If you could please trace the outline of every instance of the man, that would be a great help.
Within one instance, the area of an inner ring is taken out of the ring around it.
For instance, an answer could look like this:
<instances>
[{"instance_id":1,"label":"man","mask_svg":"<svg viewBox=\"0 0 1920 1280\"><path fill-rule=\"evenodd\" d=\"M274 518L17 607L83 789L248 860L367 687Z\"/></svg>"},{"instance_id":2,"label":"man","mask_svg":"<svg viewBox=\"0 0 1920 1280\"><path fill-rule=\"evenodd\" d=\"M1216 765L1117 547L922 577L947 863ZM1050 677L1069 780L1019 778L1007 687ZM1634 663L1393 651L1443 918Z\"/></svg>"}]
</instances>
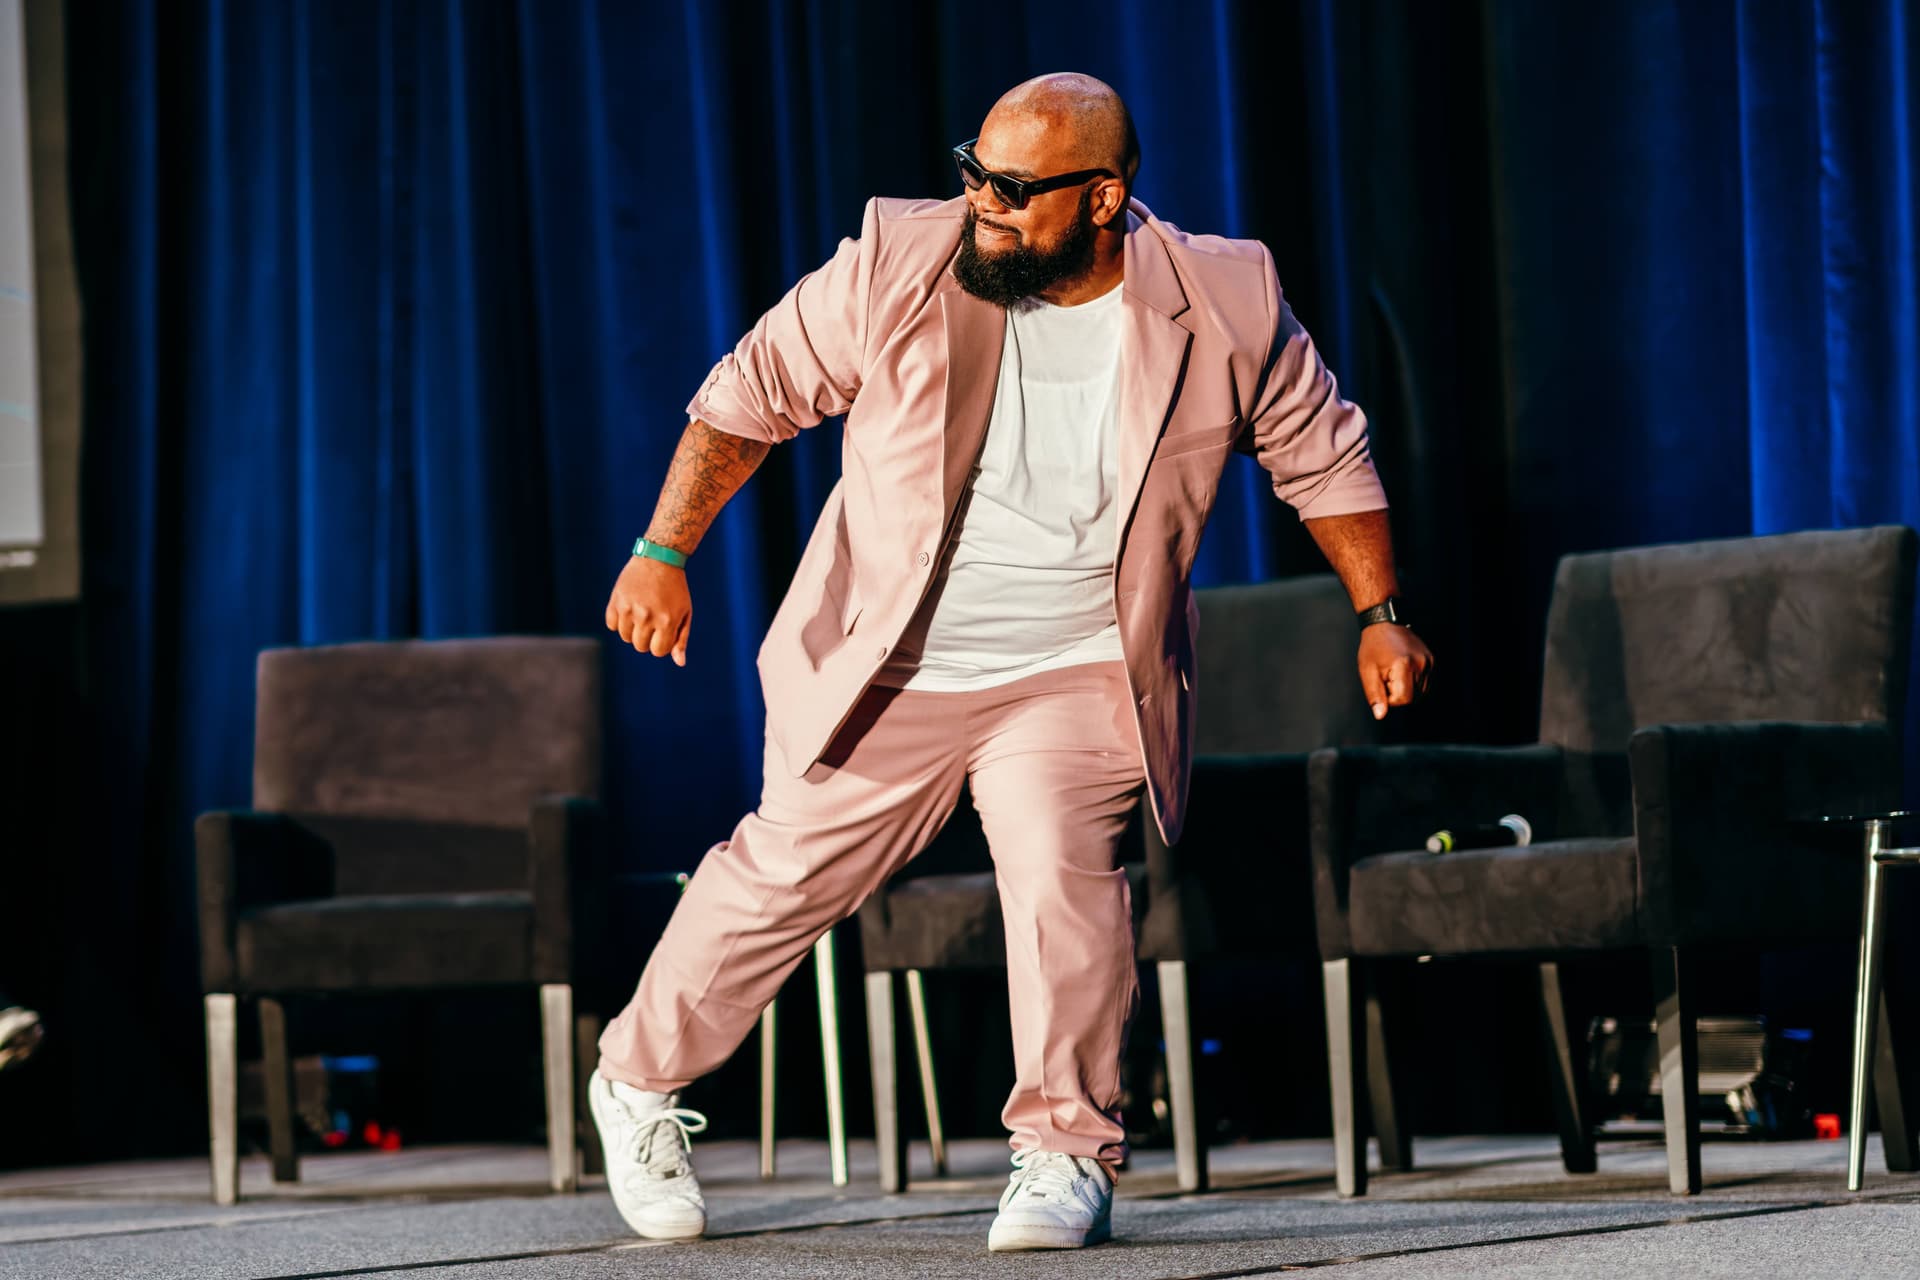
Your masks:
<instances>
[{"instance_id":1,"label":"man","mask_svg":"<svg viewBox=\"0 0 1920 1280\"><path fill-rule=\"evenodd\" d=\"M1362 611L1359 675L1376 717L1416 696L1432 667L1426 646L1394 618L1396 587L1382 490L1370 464L1364 416L1344 400L1285 304L1264 246L1182 234L1128 199L1139 152L1127 110L1110 87L1082 75L1053 75L1010 90L956 157L966 192L955 201L871 201L859 237L794 287L717 366L694 399L655 516L611 594L605 622L637 649L684 664L692 612L682 565L722 506L777 441L844 412L843 468L759 655L768 712L763 802L702 860L628 1007L606 1030L590 1095L618 1208L642 1236L698 1236L706 1215L684 1148L705 1120L676 1106L677 1091L730 1056L810 946L929 842L969 781L995 861L1006 927L1016 1084L1005 1110L1016 1166L988 1239L991 1250L1080 1246L1108 1237L1114 1171L1126 1151L1118 1113L1120 1052L1136 996L1128 891L1116 847L1142 790L1169 843L1179 836L1191 748L1194 608L1187 575L1229 455L1251 452L1300 514Z\"/></svg>"}]
</instances>

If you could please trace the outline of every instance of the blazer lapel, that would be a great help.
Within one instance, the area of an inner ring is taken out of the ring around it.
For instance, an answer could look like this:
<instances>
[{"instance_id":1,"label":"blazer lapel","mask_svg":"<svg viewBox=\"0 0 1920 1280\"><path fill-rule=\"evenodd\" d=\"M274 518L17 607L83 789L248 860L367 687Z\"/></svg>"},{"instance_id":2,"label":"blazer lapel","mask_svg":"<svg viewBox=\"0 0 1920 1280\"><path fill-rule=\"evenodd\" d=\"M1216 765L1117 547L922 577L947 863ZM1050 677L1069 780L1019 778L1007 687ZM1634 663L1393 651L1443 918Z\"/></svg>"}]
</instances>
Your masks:
<instances>
[{"instance_id":1,"label":"blazer lapel","mask_svg":"<svg viewBox=\"0 0 1920 1280\"><path fill-rule=\"evenodd\" d=\"M943 527L949 522L983 446L995 397L1004 341L1005 313L1001 307L967 294L949 272L943 276L940 297L947 342L947 367L945 387L945 417L941 471Z\"/></svg>"},{"instance_id":2,"label":"blazer lapel","mask_svg":"<svg viewBox=\"0 0 1920 1280\"><path fill-rule=\"evenodd\" d=\"M1185 369L1192 333L1179 318L1189 309L1186 295L1159 235L1145 224L1151 213L1136 200L1129 211L1129 228L1124 249L1124 298L1120 347L1118 495L1120 501L1122 541L1130 524L1151 457L1167 421Z\"/></svg>"}]
</instances>

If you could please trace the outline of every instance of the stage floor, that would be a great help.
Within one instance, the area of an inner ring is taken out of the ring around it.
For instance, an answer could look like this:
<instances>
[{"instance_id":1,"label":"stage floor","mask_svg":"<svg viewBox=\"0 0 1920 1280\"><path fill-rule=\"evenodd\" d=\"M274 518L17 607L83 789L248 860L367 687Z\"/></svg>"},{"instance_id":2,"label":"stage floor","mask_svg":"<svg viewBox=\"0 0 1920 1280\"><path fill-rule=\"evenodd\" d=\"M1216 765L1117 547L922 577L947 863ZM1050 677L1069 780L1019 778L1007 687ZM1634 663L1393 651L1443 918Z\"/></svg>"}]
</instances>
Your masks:
<instances>
[{"instance_id":1,"label":"stage floor","mask_svg":"<svg viewBox=\"0 0 1920 1280\"><path fill-rule=\"evenodd\" d=\"M1077 1253L989 1255L984 1240L1006 1167L1006 1147L988 1139L954 1144L955 1175L889 1198L876 1191L871 1144L855 1144L852 1185L830 1185L824 1142L783 1142L778 1180L762 1182L751 1144L720 1141L695 1148L710 1207L710 1236L696 1243L654 1244L630 1238L596 1179L577 1196L544 1194L544 1151L529 1147L451 1147L307 1157L298 1187L273 1187L263 1157L243 1163L243 1202L225 1210L209 1203L204 1159L26 1171L0 1175L0 1277L256 1277L286 1280L342 1276L503 1277L948 1277L1237 1277L1321 1268L1343 1280L1390 1276L1910 1277L1920 1273L1920 1175L1887 1175L1875 1140L1865 1192L1844 1190L1844 1143L1707 1142L1705 1194L1685 1199L1666 1195L1663 1149L1654 1141L1603 1142L1599 1174L1575 1178L1562 1172L1553 1138L1436 1138L1416 1142L1417 1172L1375 1178L1367 1199L1341 1202L1332 1191L1330 1142L1272 1142L1215 1148L1212 1192L1179 1195L1168 1151L1141 1152L1121 1184L1111 1243ZM916 1145L913 1171L927 1177L928 1152Z\"/></svg>"}]
</instances>

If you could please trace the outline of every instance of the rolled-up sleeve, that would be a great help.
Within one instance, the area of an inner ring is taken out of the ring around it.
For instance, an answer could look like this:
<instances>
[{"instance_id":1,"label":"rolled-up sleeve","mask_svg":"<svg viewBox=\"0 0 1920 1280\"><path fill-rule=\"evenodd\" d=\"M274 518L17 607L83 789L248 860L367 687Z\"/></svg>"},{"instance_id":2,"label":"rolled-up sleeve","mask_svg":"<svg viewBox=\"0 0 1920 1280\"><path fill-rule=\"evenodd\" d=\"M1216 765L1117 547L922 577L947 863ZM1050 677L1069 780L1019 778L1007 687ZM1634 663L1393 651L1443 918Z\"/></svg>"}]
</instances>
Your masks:
<instances>
[{"instance_id":1,"label":"rolled-up sleeve","mask_svg":"<svg viewBox=\"0 0 1920 1280\"><path fill-rule=\"evenodd\" d=\"M859 239L844 239L832 259L800 280L713 368L687 408L687 414L723 432L775 444L850 408L861 384L867 331L869 291L879 232L876 205L869 201Z\"/></svg>"},{"instance_id":2,"label":"rolled-up sleeve","mask_svg":"<svg viewBox=\"0 0 1920 1280\"><path fill-rule=\"evenodd\" d=\"M1269 253L1265 260L1267 305L1273 333L1248 418L1255 457L1272 478L1274 492L1304 520L1387 508L1387 499L1371 461L1367 420L1359 407L1339 397L1337 383L1283 297Z\"/></svg>"}]
</instances>

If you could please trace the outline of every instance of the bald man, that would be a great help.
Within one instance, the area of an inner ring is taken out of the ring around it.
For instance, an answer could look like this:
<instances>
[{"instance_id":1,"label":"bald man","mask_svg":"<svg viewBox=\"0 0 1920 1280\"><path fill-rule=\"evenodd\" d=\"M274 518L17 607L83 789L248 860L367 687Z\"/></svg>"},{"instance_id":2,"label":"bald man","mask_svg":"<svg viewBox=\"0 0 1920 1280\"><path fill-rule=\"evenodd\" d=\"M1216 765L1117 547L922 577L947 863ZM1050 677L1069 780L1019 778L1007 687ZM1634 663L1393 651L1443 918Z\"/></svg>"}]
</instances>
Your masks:
<instances>
[{"instance_id":1,"label":"bald man","mask_svg":"<svg viewBox=\"0 0 1920 1280\"><path fill-rule=\"evenodd\" d=\"M843 468L759 654L768 732L762 803L703 858L628 1007L606 1030L590 1094L617 1206L636 1232L657 1239L700 1235L706 1210L685 1152L705 1118L677 1106L679 1090L729 1057L810 946L930 842L968 783L992 850L1005 925L1016 1084L1004 1110L1015 1166L988 1239L990 1250L1078 1247L1108 1238L1115 1169L1125 1155L1118 1060L1137 996L1128 890L1117 847L1142 792L1169 843L1179 837L1192 742L1194 610L1187 575L1229 455L1252 454L1339 573L1358 611L1358 674L1377 717L1421 693L1433 660L1399 615L1384 496L1370 461L1364 415L1345 401L1283 300L1268 251L1258 243L1183 234L1129 198L1140 155L1130 117L1113 89L1084 75L1052 75L1016 87L993 107L975 140L953 149L965 194L948 202L873 200L858 236L794 287L714 369L694 399L651 524L613 587L605 622L638 651L685 664L692 608L682 567L721 508L778 441L844 413Z\"/></svg>"}]
</instances>

